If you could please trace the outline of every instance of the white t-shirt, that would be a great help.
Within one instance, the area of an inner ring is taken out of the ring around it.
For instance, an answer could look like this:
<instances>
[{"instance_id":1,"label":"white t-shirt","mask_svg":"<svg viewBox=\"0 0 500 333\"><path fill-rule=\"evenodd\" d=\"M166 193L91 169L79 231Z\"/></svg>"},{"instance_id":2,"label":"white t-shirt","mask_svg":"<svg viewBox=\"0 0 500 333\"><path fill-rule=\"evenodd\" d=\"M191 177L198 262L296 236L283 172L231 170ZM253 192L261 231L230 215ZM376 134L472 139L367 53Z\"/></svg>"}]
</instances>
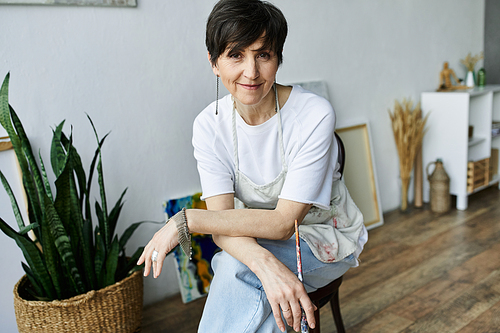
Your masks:
<instances>
[{"instance_id":1,"label":"white t-shirt","mask_svg":"<svg viewBox=\"0 0 500 333\"><path fill-rule=\"evenodd\" d=\"M288 172L279 198L313 205L323 209L329 209L331 200L332 182L340 177L337 160L337 144L334 136L335 120L334 111L328 100L294 85L288 99L281 109L284 149ZM215 116L215 102L211 104L200 113L195 120L193 128L193 145L202 187L203 198L234 192L234 183L235 167L233 149L232 116L232 97L228 95L219 100L219 114ZM238 154L240 171L258 185L269 183L281 172L282 166L279 149L278 119L276 115L262 124L255 126L248 125L236 112L236 122L238 142Z\"/></svg>"},{"instance_id":2,"label":"white t-shirt","mask_svg":"<svg viewBox=\"0 0 500 333\"><path fill-rule=\"evenodd\" d=\"M367 239L367 234L362 215L350 196L343 182L337 181L340 177L337 160L337 143L334 135L335 121L335 112L328 101L298 86L293 86L290 96L280 111L282 124L284 152L288 171L279 198L314 205L299 226L301 238L305 240L316 257L326 263L340 261L352 253L357 259ZM219 114L215 116L215 102L211 104L200 113L195 120L193 130L194 155L197 160L203 194L202 198L234 192L235 170L232 117L233 107L231 95L219 99ZM261 185L271 182L280 174L282 167L279 144L278 118L276 115L264 123L256 126L249 126L236 112L236 125L240 171L256 184Z\"/></svg>"}]
</instances>

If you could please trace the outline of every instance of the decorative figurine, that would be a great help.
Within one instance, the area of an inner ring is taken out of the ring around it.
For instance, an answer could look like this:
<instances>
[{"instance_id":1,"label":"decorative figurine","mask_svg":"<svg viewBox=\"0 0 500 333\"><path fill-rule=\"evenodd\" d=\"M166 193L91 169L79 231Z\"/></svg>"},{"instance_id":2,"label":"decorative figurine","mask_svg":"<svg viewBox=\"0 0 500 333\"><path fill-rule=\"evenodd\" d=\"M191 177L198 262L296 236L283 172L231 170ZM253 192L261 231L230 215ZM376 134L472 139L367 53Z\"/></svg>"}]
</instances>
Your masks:
<instances>
[{"instance_id":1,"label":"decorative figurine","mask_svg":"<svg viewBox=\"0 0 500 333\"><path fill-rule=\"evenodd\" d=\"M456 76L455 72L448 66L448 62L444 62L443 69L440 73L440 85L438 89L437 90L438 92L447 91L451 91L464 89L468 89L470 88L462 84L462 80L458 79ZM452 76L457 84L453 85L451 80L451 76Z\"/></svg>"}]
</instances>

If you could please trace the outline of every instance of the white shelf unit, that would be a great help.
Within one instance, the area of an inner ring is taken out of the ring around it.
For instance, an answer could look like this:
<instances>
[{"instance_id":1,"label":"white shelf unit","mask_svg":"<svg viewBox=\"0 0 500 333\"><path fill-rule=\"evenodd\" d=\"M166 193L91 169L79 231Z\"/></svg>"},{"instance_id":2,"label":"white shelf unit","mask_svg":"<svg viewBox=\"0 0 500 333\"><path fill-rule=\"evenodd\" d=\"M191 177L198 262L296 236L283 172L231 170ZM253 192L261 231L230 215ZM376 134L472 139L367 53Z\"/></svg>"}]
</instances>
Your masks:
<instances>
[{"instance_id":1,"label":"white shelf unit","mask_svg":"<svg viewBox=\"0 0 500 333\"><path fill-rule=\"evenodd\" d=\"M450 193L457 196L457 210L467 210L468 201L467 182L467 167L468 161L478 161L490 157L491 148L500 148L500 137L492 137L491 131L492 127L492 121L500 121L500 85L490 85L485 87L453 92L424 92L421 96L421 105L424 116L430 112L426 127L427 131L423 140L423 164L424 170L429 163L441 157L445 169L450 177ZM429 182L425 177L424 184L424 201L429 203ZM476 189L473 193L493 184L499 182L499 169L489 184ZM468 134L469 125L473 126L473 136L469 141Z\"/></svg>"}]
</instances>

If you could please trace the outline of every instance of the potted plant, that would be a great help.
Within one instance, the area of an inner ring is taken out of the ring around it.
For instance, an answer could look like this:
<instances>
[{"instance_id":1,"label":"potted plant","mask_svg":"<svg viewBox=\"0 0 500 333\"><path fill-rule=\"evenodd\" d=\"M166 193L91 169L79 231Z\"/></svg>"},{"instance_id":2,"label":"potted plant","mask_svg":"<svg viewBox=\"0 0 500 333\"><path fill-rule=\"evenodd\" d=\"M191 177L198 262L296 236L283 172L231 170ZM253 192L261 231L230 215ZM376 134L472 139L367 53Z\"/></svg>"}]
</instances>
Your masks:
<instances>
[{"instance_id":1,"label":"potted plant","mask_svg":"<svg viewBox=\"0 0 500 333\"><path fill-rule=\"evenodd\" d=\"M133 332L140 327L142 315L142 275L139 271L142 267L135 264L144 248L140 248L128 259L125 254L125 245L135 230L142 222L133 223L119 238L115 233L126 189L111 210L108 210L102 167L101 148L107 136L99 140L94 124L89 118L97 140L95 153L89 169L87 179L79 154L73 145L72 132L68 137L63 131L64 120L54 129L51 146L50 163L56 179L51 188L46 172L46 165L40 155L37 159L32 151L30 142L17 115L9 104L8 99L9 73L0 88L0 122L9 135L19 163L27 199L29 221L23 220L19 207L7 180L0 171L1 181L9 196L19 231L15 230L0 217L0 229L20 247L26 260L22 265L26 274L16 285L14 291L14 302L19 332L58 331L76 332L81 331L96 331ZM100 198L94 205L97 222L93 225L90 192L95 168L97 172Z\"/></svg>"}]
</instances>

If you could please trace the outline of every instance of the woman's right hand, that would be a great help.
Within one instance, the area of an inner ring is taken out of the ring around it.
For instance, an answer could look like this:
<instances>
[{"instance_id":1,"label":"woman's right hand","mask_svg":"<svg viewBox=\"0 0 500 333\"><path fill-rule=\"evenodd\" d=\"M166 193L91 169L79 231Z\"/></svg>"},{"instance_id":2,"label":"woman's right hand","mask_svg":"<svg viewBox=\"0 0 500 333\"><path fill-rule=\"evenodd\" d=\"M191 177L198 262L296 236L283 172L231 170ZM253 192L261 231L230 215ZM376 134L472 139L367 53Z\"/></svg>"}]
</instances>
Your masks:
<instances>
[{"instance_id":1,"label":"woman's right hand","mask_svg":"<svg viewBox=\"0 0 500 333\"><path fill-rule=\"evenodd\" d=\"M141 265L143 262L145 263L144 276L148 276L151 270L153 270L153 277L157 278L161 273L164 261L167 255L178 243L178 232L174 221L164 225L160 230L155 233L153 237L145 247L142 254L138 260L137 265ZM152 252L157 250L158 254L156 261L152 261Z\"/></svg>"},{"instance_id":2,"label":"woman's right hand","mask_svg":"<svg viewBox=\"0 0 500 333\"><path fill-rule=\"evenodd\" d=\"M314 312L317 308L311 301L301 281L282 263L274 255L270 254L256 263L257 268L254 271L257 276L260 280L264 288L268 300L271 306L275 320L281 331L285 331L286 328L282 320L281 311L288 325L296 331L300 331L301 317L303 308L306 315L307 321L311 328L315 327L315 321Z\"/></svg>"}]
</instances>

